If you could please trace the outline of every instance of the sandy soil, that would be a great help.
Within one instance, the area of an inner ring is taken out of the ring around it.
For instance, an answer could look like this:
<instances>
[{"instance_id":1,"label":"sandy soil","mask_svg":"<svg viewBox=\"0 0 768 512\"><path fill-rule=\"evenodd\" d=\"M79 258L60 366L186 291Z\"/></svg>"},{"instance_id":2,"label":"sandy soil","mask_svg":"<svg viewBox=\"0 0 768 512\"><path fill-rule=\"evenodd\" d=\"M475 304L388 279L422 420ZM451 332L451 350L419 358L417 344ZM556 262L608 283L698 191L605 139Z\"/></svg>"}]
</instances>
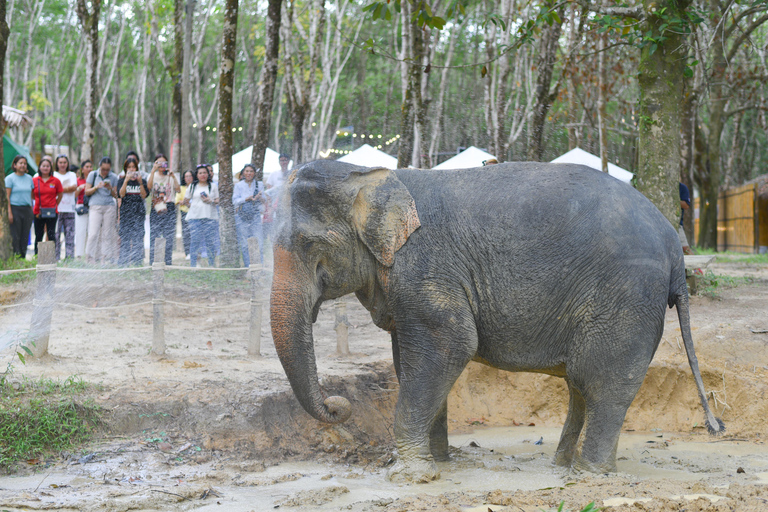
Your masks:
<instances>
[{"instance_id":1,"label":"sandy soil","mask_svg":"<svg viewBox=\"0 0 768 512\"><path fill-rule=\"evenodd\" d=\"M768 449L764 443L768 410L768 334L751 332L768 329L768 268L735 264L711 265L715 274L752 277L753 283L718 290L718 298L692 297L692 323L698 358L711 404L727 424L727 435L715 439L707 435L673 309L668 315L664 338L643 385L627 416L619 452L619 474L603 476L575 474L550 465L566 411L568 394L562 380L546 376L500 372L474 363L461 376L448 400L453 461L441 465L442 479L426 485L398 485L385 482L384 474L392 459L392 416L397 391L388 336L372 324L368 313L352 298L348 309L350 356L336 355L333 306L324 305L315 328L318 370L325 388L350 398L357 411L343 426L322 426L303 412L291 393L271 342L267 306L264 312L261 359L247 356L249 283L221 289L214 284L195 286L187 281L169 281L166 298L192 306L166 305L167 356L159 359L150 355L152 305L129 305L151 301L151 282L147 271L127 275L71 273L59 278L49 356L16 368L15 379L76 376L101 386L90 395L104 409L104 436L84 450L20 469L16 476L0 478L0 508L8 510L50 509L57 510L260 510L276 507L303 510L393 511L398 510L546 510L566 501L566 510L577 510L591 501L623 511L704 510L768 510ZM20 338L29 327L28 308L0 309L0 347ZM32 285L0 288L0 305L31 301ZM10 360L11 348L4 348L0 361Z\"/></svg>"}]
</instances>

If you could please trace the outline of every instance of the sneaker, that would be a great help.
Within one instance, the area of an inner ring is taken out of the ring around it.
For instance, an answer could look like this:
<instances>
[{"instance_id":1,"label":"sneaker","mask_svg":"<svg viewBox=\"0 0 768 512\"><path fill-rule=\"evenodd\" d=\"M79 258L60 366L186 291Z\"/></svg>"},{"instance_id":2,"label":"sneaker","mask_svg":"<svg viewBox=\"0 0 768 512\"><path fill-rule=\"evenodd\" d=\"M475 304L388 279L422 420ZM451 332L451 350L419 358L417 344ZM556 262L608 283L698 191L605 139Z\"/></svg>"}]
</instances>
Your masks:
<instances>
[{"instance_id":1,"label":"sneaker","mask_svg":"<svg viewBox=\"0 0 768 512\"><path fill-rule=\"evenodd\" d=\"M189 260L191 259L190 256L191 255L186 255L185 258L185 260Z\"/></svg>"}]
</instances>

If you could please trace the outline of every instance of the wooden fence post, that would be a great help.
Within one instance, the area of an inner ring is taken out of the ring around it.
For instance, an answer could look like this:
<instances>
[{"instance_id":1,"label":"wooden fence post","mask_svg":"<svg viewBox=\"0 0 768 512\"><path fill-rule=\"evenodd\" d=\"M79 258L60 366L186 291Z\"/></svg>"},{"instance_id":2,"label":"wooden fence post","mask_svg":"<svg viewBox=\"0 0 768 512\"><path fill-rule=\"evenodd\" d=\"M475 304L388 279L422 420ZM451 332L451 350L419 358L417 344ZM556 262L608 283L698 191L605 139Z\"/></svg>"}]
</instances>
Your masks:
<instances>
[{"instance_id":1,"label":"wooden fence post","mask_svg":"<svg viewBox=\"0 0 768 512\"><path fill-rule=\"evenodd\" d=\"M342 355L349 355L348 336L348 331L347 306L344 297L339 297L334 301L335 317L335 328L337 335L337 354Z\"/></svg>"},{"instance_id":2,"label":"wooden fence post","mask_svg":"<svg viewBox=\"0 0 768 512\"><path fill-rule=\"evenodd\" d=\"M260 253L259 242L257 238L252 237L248 239L248 246L250 262L249 271L252 288L252 293L250 301L250 321L249 332L248 355L254 357L260 357L262 313L261 283L260 282L263 265L259 263L260 259Z\"/></svg>"},{"instance_id":3,"label":"wooden fence post","mask_svg":"<svg viewBox=\"0 0 768 512\"><path fill-rule=\"evenodd\" d=\"M165 354L164 315L164 293L165 247L167 242L166 238L158 237L155 241L154 261L152 262L153 284L153 328L152 351L154 355L161 356Z\"/></svg>"},{"instance_id":4,"label":"wooden fence post","mask_svg":"<svg viewBox=\"0 0 768 512\"><path fill-rule=\"evenodd\" d=\"M38 261L36 269L37 286L30 329L30 349L35 357L40 357L47 354L50 334L53 305L53 297L56 277L55 244L54 240L38 243Z\"/></svg>"}]
</instances>

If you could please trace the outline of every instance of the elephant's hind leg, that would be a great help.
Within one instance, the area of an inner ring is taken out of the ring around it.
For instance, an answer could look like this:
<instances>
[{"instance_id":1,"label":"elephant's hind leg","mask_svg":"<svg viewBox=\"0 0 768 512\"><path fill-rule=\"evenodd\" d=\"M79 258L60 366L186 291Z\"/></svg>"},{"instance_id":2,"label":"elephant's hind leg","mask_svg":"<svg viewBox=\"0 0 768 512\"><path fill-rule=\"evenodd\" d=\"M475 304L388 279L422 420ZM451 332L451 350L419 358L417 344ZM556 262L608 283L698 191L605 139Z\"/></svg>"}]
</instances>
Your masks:
<instances>
[{"instance_id":1,"label":"elephant's hind leg","mask_svg":"<svg viewBox=\"0 0 768 512\"><path fill-rule=\"evenodd\" d=\"M580 434L584 425L585 413L585 402L579 391L566 379L569 390L569 405L568 412L555 455L555 464L562 466L570 466L572 462Z\"/></svg>"},{"instance_id":2,"label":"elephant's hind leg","mask_svg":"<svg viewBox=\"0 0 768 512\"><path fill-rule=\"evenodd\" d=\"M435 461L445 461L449 460L449 450L447 426L447 398L443 404L440 411L435 419L430 432L430 451Z\"/></svg>"}]
</instances>

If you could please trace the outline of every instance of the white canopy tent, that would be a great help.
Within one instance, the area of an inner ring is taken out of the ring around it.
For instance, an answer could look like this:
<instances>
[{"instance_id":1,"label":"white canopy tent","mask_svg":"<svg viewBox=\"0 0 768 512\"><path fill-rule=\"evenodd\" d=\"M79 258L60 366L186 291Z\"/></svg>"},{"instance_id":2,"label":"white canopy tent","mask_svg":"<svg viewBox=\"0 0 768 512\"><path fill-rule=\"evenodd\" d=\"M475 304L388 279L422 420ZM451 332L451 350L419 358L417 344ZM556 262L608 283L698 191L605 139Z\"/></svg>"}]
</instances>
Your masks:
<instances>
[{"instance_id":1,"label":"white canopy tent","mask_svg":"<svg viewBox=\"0 0 768 512\"><path fill-rule=\"evenodd\" d=\"M253 145L246 148L232 155L232 169L234 175L241 171L245 164L250 163L252 154ZM280 170L279 159L279 153L267 147L265 154L264 165L264 182L270 173ZM218 181L219 164L213 164L214 181ZM290 169L293 164L293 160L288 164Z\"/></svg>"},{"instance_id":2,"label":"white canopy tent","mask_svg":"<svg viewBox=\"0 0 768 512\"><path fill-rule=\"evenodd\" d=\"M482 166L482 162L489 159L495 159L496 157L485 151L471 145L470 147L453 157L435 166L434 169L458 169L473 168Z\"/></svg>"},{"instance_id":3,"label":"white canopy tent","mask_svg":"<svg viewBox=\"0 0 768 512\"><path fill-rule=\"evenodd\" d=\"M390 169L397 169L397 158L367 144L363 145L351 152L336 160L338 161L367 167L382 167Z\"/></svg>"},{"instance_id":4,"label":"white canopy tent","mask_svg":"<svg viewBox=\"0 0 768 512\"><path fill-rule=\"evenodd\" d=\"M601 158L579 148L576 148L568 152L553 160L552 163L568 163L585 165L597 170L602 170ZM608 173L615 178L626 183L630 183L631 179L633 178L634 174L612 163L608 163Z\"/></svg>"}]
</instances>

